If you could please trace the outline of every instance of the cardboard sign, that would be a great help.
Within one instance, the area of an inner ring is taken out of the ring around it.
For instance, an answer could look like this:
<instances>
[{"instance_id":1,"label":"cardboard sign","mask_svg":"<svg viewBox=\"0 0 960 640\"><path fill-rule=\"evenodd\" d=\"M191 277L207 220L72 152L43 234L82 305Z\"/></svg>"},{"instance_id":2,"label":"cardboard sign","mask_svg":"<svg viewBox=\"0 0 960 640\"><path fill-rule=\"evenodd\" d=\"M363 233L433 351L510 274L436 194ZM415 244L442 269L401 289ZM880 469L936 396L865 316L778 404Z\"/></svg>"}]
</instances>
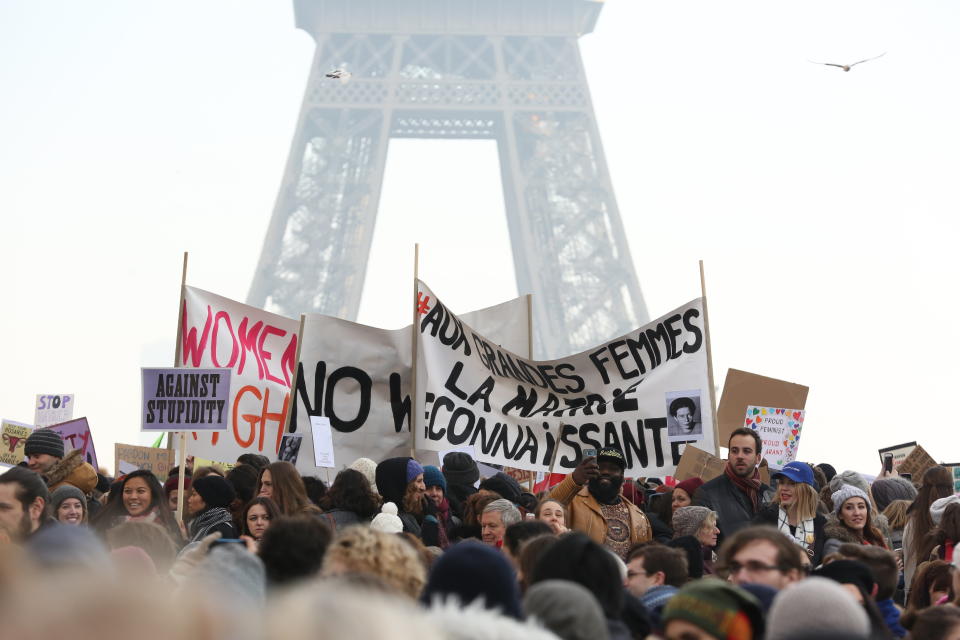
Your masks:
<instances>
[{"instance_id":1,"label":"cardboard sign","mask_svg":"<svg viewBox=\"0 0 960 640\"><path fill-rule=\"evenodd\" d=\"M744 425L756 431L761 436L763 460L767 462L772 469L779 470L786 464L795 460L804 418L804 410L781 408L748 406L745 419Z\"/></svg>"},{"instance_id":2,"label":"cardboard sign","mask_svg":"<svg viewBox=\"0 0 960 640\"><path fill-rule=\"evenodd\" d=\"M25 455L24 451L25 443L27 438L33 430L33 426L18 422L4 419L2 422L2 442L0 442L0 464L15 466L24 461Z\"/></svg>"},{"instance_id":3,"label":"cardboard sign","mask_svg":"<svg viewBox=\"0 0 960 640\"><path fill-rule=\"evenodd\" d=\"M175 451L164 448L157 448L115 443L115 461L118 476L123 473L128 473L133 469L141 469L151 471L161 483L165 482L169 472L175 465Z\"/></svg>"},{"instance_id":4,"label":"cardboard sign","mask_svg":"<svg viewBox=\"0 0 960 640\"><path fill-rule=\"evenodd\" d=\"M899 466L917 446L917 442L916 441L879 449L878 451L882 465L885 454L892 454L893 458L893 469L899 471Z\"/></svg>"},{"instance_id":5,"label":"cardboard sign","mask_svg":"<svg viewBox=\"0 0 960 640\"><path fill-rule=\"evenodd\" d=\"M229 463L198 457L194 457L193 464L193 469L198 469L202 467L210 466L219 468L224 474L233 469L236 465L236 463Z\"/></svg>"},{"instance_id":6,"label":"cardboard sign","mask_svg":"<svg viewBox=\"0 0 960 640\"><path fill-rule=\"evenodd\" d=\"M687 445L682 454L674 476L678 483L690 478L698 477L706 482L722 474L726 463L724 460L693 445Z\"/></svg>"},{"instance_id":7,"label":"cardboard sign","mask_svg":"<svg viewBox=\"0 0 960 640\"><path fill-rule=\"evenodd\" d=\"M70 420L73 416L75 402L75 398L74 394L45 394L36 396L35 411L35 419L34 423L36 427L43 427L64 422Z\"/></svg>"},{"instance_id":8,"label":"cardboard sign","mask_svg":"<svg viewBox=\"0 0 960 640\"><path fill-rule=\"evenodd\" d=\"M937 465L936 461L928 454L922 446L918 445L901 463L897 471L901 474L905 473L910 474L915 481L919 482L924 472L928 469Z\"/></svg>"},{"instance_id":9,"label":"cardboard sign","mask_svg":"<svg viewBox=\"0 0 960 640\"><path fill-rule=\"evenodd\" d=\"M223 431L227 429L228 416L227 403L230 392L231 371L226 369L161 368L142 368L142 400L141 431Z\"/></svg>"},{"instance_id":10,"label":"cardboard sign","mask_svg":"<svg viewBox=\"0 0 960 640\"><path fill-rule=\"evenodd\" d=\"M65 453L80 448L85 461L92 465L95 469L99 469L94 443L88 421L86 416L48 427L47 428L58 433L64 441Z\"/></svg>"},{"instance_id":11,"label":"cardboard sign","mask_svg":"<svg viewBox=\"0 0 960 640\"><path fill-rule=\"evenodd\" d=\"M744 425L744 417L748 406L767 407L790 407L804 411L809 388L805 386L735 369L728 369L717 411L718 427L721 447L726 445L732 432Z\"/></svg>"}]
</instances>

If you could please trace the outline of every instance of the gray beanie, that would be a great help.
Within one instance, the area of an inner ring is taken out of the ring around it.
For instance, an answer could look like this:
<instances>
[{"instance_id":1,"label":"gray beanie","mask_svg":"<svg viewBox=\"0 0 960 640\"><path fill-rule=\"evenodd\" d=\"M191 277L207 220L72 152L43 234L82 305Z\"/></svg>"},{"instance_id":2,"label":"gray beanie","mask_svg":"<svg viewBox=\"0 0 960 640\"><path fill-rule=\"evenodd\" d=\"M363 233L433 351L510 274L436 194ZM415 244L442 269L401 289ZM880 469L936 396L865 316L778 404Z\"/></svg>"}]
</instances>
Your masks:
<instances>
[{"instance_id":1,"label":"gray beanie","mask_svg":"<svg viewBox=\"0 0 960 640\"><path fill-rule=\"evenodd\" d=\"M871 509L871 503L869 497L866 492L855 486L851 485L843 485L831 495L831 499L834 505L834 513L838 515L842 507L843 503L852 498L859 497L863 499L866 503L868 511Z\"/></svg>"},{"instance_id":2,"label":"gray beanie","mask_svg":"<svg viewBox=\"0 0 960 640\"><path fill-rule=\"evenodd\" d=\"M830 579L818 577L810 577L780 592L775 598L767 618L766 640L786 640L795 636L814 637L818 634L827 634L831 637L843 637L852 640L869 638L870 622L864 609L844 587Z\"/></svg>"},{"instance_id":3,"label":"gray beanie","mask_svg":"<svg viewBox=\"0 0 960 640\"><path fill-rule=\"evenodd\" d=\"M870 490L870 486L860 474L854 471L848 470L838 474L830 481L829 486L832 492L839 490L844 485L851 485L856 487L865 493L869 495Z\"/></svg>"},{"instance_id":4,"label":"gray beanie","mask_svg":"<svg viewBox=\"0 0 960 640\"><path fill-rule=\"evenodd\" d=\"M531 586L527 591L523 601L525 613L536 620L563 640L607 640L608 636L605 618L601 608L595 596L583 586L578 583L565 580L545 580Z\"/></svg>"},{"instance_id":5,"label":"gray beanie","mask_svg":"<svg viewBox=\"0 0 960 640\"><path fill-rule=\"evenodd\" d=\"M75 486L68 484L62 484L51 493L52 514L54 518L61 503L67 499L72 498L79 499L85 512L87 511L87 503L85 495Z\"/></svg>"},{"instance_id":6,"label":"gray beanie","mask_svg":"<svg viewBox=\"0 0 960 640\"><path fill-rule=\"evenodd\" d=\"M878 511L882 512L895 500L912 500L916 498L918 492L912 483L907 479L897 476L886 478L882 478L875 480L871 486L871 493Z\"/></svg>"},{"instance_id":7,"label":"gray beanie","mask_svg":"<svg viewBox=\"0 0 960 640\"><path fill-rule=\"evenodd\" d=\"M686 536L695 536L698 532L709 515L713 513L709 508L700 506L686 506L677 509L673 514L672 523L675 538Z\"/></svg>"},{"instance_id":8,"label":"gray beanie","mask_svg":"<svg viewBox=\"0 0 960 640\"><path fill-rule=\"evenodd\" d=\"M24 454L28 456L35 454L47 454L57 458L63 458L65 454L65 450L63 441L60 435L56 432L48 428L41 428L33 431L28 437L25 443Z\"/></svg>"},{"instance_id":9,"label":"gray beanie","mask_svg":"<svg viewBox=\"0 0 960 640\"><path fill-rule=\"evenodd\" d=\"M937 500L932 503L929 510L934 525L939 527L946 508L951 504L960 503L960 495L952 495Z\"/></svg>"}]
</instances>

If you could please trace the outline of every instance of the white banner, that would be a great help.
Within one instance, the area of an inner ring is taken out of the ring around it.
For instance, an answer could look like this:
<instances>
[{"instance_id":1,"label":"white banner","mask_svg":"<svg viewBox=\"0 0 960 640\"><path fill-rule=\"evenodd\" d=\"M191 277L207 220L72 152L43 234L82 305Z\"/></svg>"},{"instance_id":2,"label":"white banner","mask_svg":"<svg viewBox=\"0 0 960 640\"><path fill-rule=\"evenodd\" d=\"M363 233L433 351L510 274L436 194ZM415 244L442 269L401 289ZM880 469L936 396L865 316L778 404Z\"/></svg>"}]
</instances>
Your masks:
<instances>
[{"instance_id":1,"label":"white banner","mask_svg":"<svg viewBox=\"0 0 960 640\"><path fill-rule=\"evenodd\" d=\"M322 416L329 417L336 467L341 469L362 456L378 462L388 457L409 455L412 444L410 429L410 385L412 373L412 325L396 330L384 330L318 314L308 314L305 319L292 432L305 435L296 465L302 474L317 474L310 417ZM481 326L489 328L500 343L526 352L529 344L528 302L525 296L463 315Z\"/></svg>"},{"instance_id":2,"label":"white banner","mask_svg":"<svg viewBox=\"0 0 960 640\"><path fill-rule=\"evenodd\" d=\"M571 472L588 450L617 445L625 453L630 477L672 475L686 442L713 451L714 425L709 392L702 299L697 299L624 336L567 358L540 362L518 355L479 333L445 307L422 281L420 285L416 444L418 449L445 450L465 445L475 446L476 460L536 471L548 471L559 438L554 472Z\"/></svg>"},{"instance_id":3,"label":"white banner","mask_svg":"<svg viewBox=\"0 0 960 640\"><path fill-rule=\"evenodd\" d=\"M189 442L189 452L197 457L232 464L242 453L259 453L276 460L290 408L289 398L296 357L298 322L188 285L184 291L184 305L182 311L181 361L177 366L197 368L228 368L232 372L227 406L228 418L226 432L194 433Z\"/></svg>"}]
</instances>

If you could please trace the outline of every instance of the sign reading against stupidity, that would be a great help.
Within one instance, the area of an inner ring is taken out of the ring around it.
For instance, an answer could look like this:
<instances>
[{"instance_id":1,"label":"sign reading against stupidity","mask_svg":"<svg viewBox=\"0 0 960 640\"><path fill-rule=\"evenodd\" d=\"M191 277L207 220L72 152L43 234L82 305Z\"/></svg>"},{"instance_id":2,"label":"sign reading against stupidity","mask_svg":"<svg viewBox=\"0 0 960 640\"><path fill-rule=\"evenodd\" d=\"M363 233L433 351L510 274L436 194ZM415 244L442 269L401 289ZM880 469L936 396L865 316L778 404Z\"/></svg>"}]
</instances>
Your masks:
<instances>
[{"instance_id":1,"label":"sign reading against stupidity","mask_svg":"<svg viewBox=\"0 0 960 640\"><path fill-rule=\"evenodd\" d=\"M86 417L79 418L48 427L49 429L58 433L64 441L66 452L77 449L81 450L85 461L92 465L95 469L99 469L96 453L91 431Z\"/></svg>"},{"instance_id":2,"label":"sign reading against stupidity","mask_svg":"<svg viewBox=\"0 0 960 640\"><path fill-rule=\"evenodd\" d=\"M779 470L786 464L795 460L804 418L804 410L766 407L747 406L745 425L758 433L761 437L763 457L772 469Z\"/></svg>"},{"instance_id":3,"label":"sign reading against stupidity","mask_svg":"<svg viewBox=\"0 0 960 640\"><path fill-rule=\"evenodd\" d=\"M169 472L175 465L174 459L175 453L172 449L147 447L116 443L115 450L116 472L118 476L122 473L127 473L131 469L142 469L150 471L157 477L161 484L166 481Z\"/></svg>"},{"instance_id":4,"label":"sign reading against stupidity","mask_svg":"<svg viewBox=\"0 0 960 640\"><path fill-rule=\"evenodd\" d=\"M694 443L706 450L714 449L714 424L708 396L708 377L702 299L697 299L624 336L562 360L535 361L500 347L496 341L480 334L452 312L421 282L419 286L419 304L416 444L418 449L447 450L463 444L475 445L478 461L540 471L571 472L583 458L585 450L615 445L625 452L628 477L673 475L685 444ZM687 414L675 418L678 439L668 437L668 414L683 405Z\"/></svg>"},{"instance_id":5,"label":"sign reading against stupidity","mask_svg":"<svg viewBox=\"0 0 960 640\"><path fill-rule=\"evenodd\" d=\"M0 464L15 466L24 461L25 455L24 449L26 440L33 430L33 426L22 423L4 419L2 422L2 443L0 443Z\"/></svg>"},{"instance_id":6,"label":"sign reading against stupidity","mask_svg":"<svg viewBox=\"0 0 960 640\"><path fill-rule=\"evenodd\" d=\"M410 430L412 361L411 346L413 326L395 330L379 329L323 315L311 314L305 316L291 432L304 435L296 465L303 474L316 473L318 455L327 453L316 451L311 418L322 416L329 418L334 458L342 467L363 456L379 461L390 457L409 455L412 442ZM493 341L526 353L529 347L528 305L525 296L463 315L488 330Z\"/></svg>"},{"instance_id":7,"label":"sign reading against stupidity","mask_svg":"<svg viewBox=\"0 0 960 640\"><path fill-rule=\"evenodd\" d=\"M289 398L296 358L298 322L196 288L185 286L182 313L181 361L178 366L197 368L225 368L231 371L230 389L225 407L226 431L207 433L194 432L188 448L196 457L234 462L242 453L258 453L274 459L279 449L290 408Z\"/></svg>"},{"instance_id":8,"label":"sign reading against stupidity","mask_svg":"<svg viewBox=\"0 0 960 640\"><path fill-rule=\"evenodd\" d=\"M35 418L34 422L36 427L42 427L60 423L70 420L73 416L75 397L73 394L44 394L36 396L35 411Z\"/></svg>"},{"instance_id":9,"label":"sign reading against stupidity","mask_svg":"<svg viewBox=\"0 0 960 640\"><path fill-rule=\"evenodd\" d=\"M142 368L142 400L141 431L206 431L227 429L227 403L230 391L230 369Z\"/></svg>"}]
</instances>

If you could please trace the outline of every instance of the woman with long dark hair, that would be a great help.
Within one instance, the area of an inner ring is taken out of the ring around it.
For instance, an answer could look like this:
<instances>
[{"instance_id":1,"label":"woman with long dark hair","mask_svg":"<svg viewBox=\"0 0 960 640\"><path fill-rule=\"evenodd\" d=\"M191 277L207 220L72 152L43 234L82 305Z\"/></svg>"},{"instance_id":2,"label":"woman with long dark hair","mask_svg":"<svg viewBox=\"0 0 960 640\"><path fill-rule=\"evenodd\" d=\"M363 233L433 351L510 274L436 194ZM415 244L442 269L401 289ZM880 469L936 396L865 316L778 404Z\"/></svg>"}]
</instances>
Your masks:
<instances>
[{"instance_id":1,"label":"woman with long dark hair","mask_svg":"<svg viewBox=\"0 0 960 640\"><path fill-rule=\"evenodd\" d=\"M931 509L933 517L937 519L937 526L925 536L921 551L921 558L928 560L938 559L950 563L959 555L955 549L956 544L960 543L960 500L955 495L935 502ZM938 504L948 502L941 512L937 510Z\"/></svg>"},{"instance_id":2,"label":"woman with long dark hair","mask_svg":"<svg viewBox=\"0 0 960 640\"><path fill-rule=\"evenodd\" d=\"M344 469L338 473L331 487L320 501L320 505L323 510L323 517L331 526L335 532L351 524L369 523L380 510L380 497L372 491L369 482L361 472L351 469Z\"/></svg>"},{"instance_id":3,"label":"woman with long dark hair","mask_svg":"<svg viewBox=\"0 0 960 640\"><path fill-rule=\"evenodd\" d=\"M838 551L841 545L847 542L881 547L889 550L889 544L875 524L869 497L864 491L851 485L843 485L840 489L832 494L831 498L834 505L834 513L830 515L824 528L825 542L822 553L823 558Z\"/></svg>"},{"instance_id":4,"label":"woman with long dark hair","mask_svg":"<svg viewBox=\"0 0 960 640\"><path fill-rule=\"evenodd\" d=\"M172 512L167 507L167 501L163 488L152 472L145 470L136 470L119 479L111 489L111 497L97 515L92 524L97 531L103 533L115 526L131 521L153 522L164 527L179 546L182 542L181 532Z\"/></svg>"},{"instance_id":5,"label":"woman with long dark hair","mask_svg":"<svg viewBox=\"0 0 960 640\"><path fill-rule=\"evenodd\" d=\"M271 463L261 471L256 490L256 496L272 499L279 508L283 516L292 516L300 514L309 514L318 515L321 511L309 500L303 480L293 464L285 461Z\"/></svg>"},{"instance_id":6,"label":"woman with long dark hair","mask_svg":"<svg viewBox=\"0 0 960 640\"><path fill-rule=\"evenodd\" d=\"M251 537L258 544L266 531L273 522L281 516L279 509L275 503L270 498L254 497L245 507L242 512L242 534Z\"/></svg>"},{"instance_id":7,"label":"woman with long dark hair","mask_svg":"<svg viewBox=\"0 0 960 640\"><path fill-rule=\"evenodd\" d=\"M929 509L935 501L953 494L953 480L951 471L942 466L937 465L924 472L921 485L916 498L908 509L908 520L903 532L904 576L908 598L916 567L926 559L922 554L925 534L935 528Z\"/></svg>"},{"instance_id":8,"label":"woman with long dark hair","mask_svg":"<svg viewBox=\"0 0 960 640\"><path fill-rule=\"evenodd\" d=\"M935 605L945 597L949 603L955 596L953 589L953 572L956 570L954 566L940 560L925 562L918 564L916 575L910 589L910 595L907 601L907 607L901 617L901 623L906 629L911 629L918 615L924 610Z\"/></svg>"}]
</instances>

